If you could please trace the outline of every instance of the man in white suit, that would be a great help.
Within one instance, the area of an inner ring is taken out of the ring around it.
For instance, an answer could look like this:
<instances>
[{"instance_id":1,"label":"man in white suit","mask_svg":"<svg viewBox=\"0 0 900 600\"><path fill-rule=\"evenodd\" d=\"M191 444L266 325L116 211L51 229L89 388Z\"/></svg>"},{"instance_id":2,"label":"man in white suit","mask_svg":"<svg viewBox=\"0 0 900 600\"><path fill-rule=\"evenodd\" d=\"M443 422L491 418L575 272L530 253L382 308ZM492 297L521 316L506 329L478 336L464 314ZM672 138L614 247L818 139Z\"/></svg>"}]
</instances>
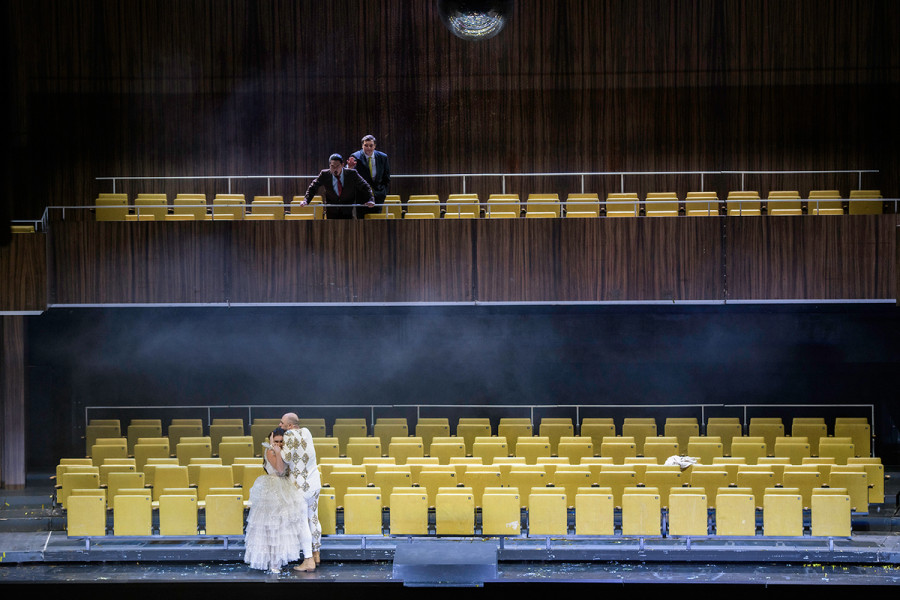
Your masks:
<instances>
[{"instance_id":1,"label":"man in white suit","mask_svg":"<svg viewBox=\"0 0 900 600\"><path fill-rule=\"evenodd\" d=\"M290 476L307 501L309 526L312 539L312 557L308 557L299 565L293 568L299 571L310 571L315 569L316 564L320 562L319 555L321 544L321 528L318 518L317 508L321 484L312 437L308 429L300 427L297 413L286 413L281 420L280 425L285 431L282 455L290 470Z\"/></svg>"}]
</instances>

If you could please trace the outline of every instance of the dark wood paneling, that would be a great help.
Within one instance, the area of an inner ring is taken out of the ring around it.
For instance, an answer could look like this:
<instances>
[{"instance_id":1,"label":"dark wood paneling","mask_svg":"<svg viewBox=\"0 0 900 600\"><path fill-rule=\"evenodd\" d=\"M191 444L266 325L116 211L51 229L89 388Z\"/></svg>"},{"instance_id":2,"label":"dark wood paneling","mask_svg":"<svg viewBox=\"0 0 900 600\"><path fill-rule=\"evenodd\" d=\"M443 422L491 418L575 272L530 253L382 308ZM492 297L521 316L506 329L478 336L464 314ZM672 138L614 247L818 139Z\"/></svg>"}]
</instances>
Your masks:
<instances>
[{"instance_id":1,"label":"dark wood paneling","mask_svg":"<svg viewBox=\"0 0 900 600\"><path fill-rule=\"evenodd\" d=\"M722 299L721 223L719 219L678 218L642 219L602 219L517 220L478 221L478 295L480 301L568 301L709 300Z\"/></svg>"},{"instance_id":2,"label":"dark wood paneling","mask_svg":"<svg viewBox=\"0 0 900 600\"><path fill-rule=\"evenodd\" d=\"M464 302L473 300L473 228L467 222L379 221L330 221L326 222L253 222L233 224L232 251L234 258L229 275L231 283L230 302Z\"/></svg>"},{"instance_id":3,"label":"dark wood paneling","mask_svg":"<svg viewBox=\"0 0 900 600\"><path fill-rule=\"evenodd\" d=\"M23 316L1 316L0 321L0 386L0 408L2 412L0 459L0 473L2 486L7 489L19 489L25 486L25 328Z\"/></svg>"},{"instance_id":4,"label":"dark wood paneling","mask_svg":"<svg viewBox=\"0 0 900 600\"><path fill-rule=\"evenodd\" d=\"M97 223L89 221L51 222L50 244L54 267L48 282L53 304L152 303L323 303L657 301L861 299L894 298L897 215L831 217L780 217L537 219L458 221L410 221ZM38 280L28 294L35 297L45 280Z\"/></svg>"},{"instance_id":5,"label":"dark wood paneling","mask_svg":"<svg viewBox=\"0 0 900 600\"><path fill-rule=\"evenodd\" d=\"M8 88L12 97L10 155L16 157L8 197L17 197L16 217L38 217L46 204L85 204L110 187L93 179L102 175L315 174L331 152L355 150L363 133L375 133L398 173L417 173L880 168L883 173L862 183L892 197L898 195L900 64L892 33L900 28L900 4L892 0L764 0L748 3L704 0L664 3L654 0L517 0L509 27L493 39L477 43L457 39L442 26L433 0L360 3L350 0L321 3L270 0L115 2L10 0L3 8L10 23ZM461 192L459 182L397 180L394 192ZM129 184L124 191L225 191L226 184ZM535 181L518 187L525 193L561 184ZM304 190L300 183L278 186L286 197ZM697 182L664 181L682 194ZM604 180L591 186L600 193L617 183ZM473 185L482 193L499 190L494 183ZM259 187L240 183L238 191L253 195ZM832 187L813 178L797 186ZM780 183L760 180L754 187L775 189ZM645 191L652 184L632 181L633 191ZM836 182L845 193L857 182Z\"/></svg>"},{"instance_id":6,"label":"dark wood paneling","mask_svg":"<svg viewBox=\"0 0 900 600\"><path fill-rule=\"evenodd\" d=\"M47 306L47 268L46 235L42 233L14 234L8 246L0 246L0 309L4 311L43 311Z\"/></svg>"},{"instance_id":7,"label":"dark wood paneling","mask_svg":"<svg viewBox=\"0 0 900 600\"><path fill-rule=\"evenodd\" d=\"M891 299L896 289L896 273L891 262L896 252L895 230L898 220L896 215L826 216L822 217L728 217L726 223L727 290L729 299L807 300L812 299Z\"/></svg>"},{"instance_id":8,"label":"dark wood paneling","mask_svg":"<svg viewBox=\"0 0 900 600\"><path fill-rule=\"evenodd\" d=\"M228 237L230 230L227 223L213 222L196 223L192 222L141 223L77 221L55 221L51 223L50 250L53 257L53 270L51 274L51 302L57 304L143 303L204 303L225 301L225 279L229 248Z\"/></svg>"}]
</instances>

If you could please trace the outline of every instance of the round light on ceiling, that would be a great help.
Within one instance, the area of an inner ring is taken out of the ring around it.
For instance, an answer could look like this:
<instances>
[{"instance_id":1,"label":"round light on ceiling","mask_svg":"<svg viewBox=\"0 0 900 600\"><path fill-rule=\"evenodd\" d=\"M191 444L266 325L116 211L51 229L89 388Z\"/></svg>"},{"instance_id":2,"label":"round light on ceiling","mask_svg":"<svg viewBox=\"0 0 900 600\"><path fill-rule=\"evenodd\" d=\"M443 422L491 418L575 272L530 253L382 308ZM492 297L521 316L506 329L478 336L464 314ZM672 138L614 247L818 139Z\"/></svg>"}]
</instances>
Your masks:
<instances>
[{"instance_id":1,"label":"round light on ceiling","mask_svg":"<svg viewBox=\"0 0 900 600\"><path fill-rule=\"evenodd\" d=\"M438 8L441 20L444 24L454 35L465 40L474 41L489 39L497 35L504 27L509 20L512 12L512 0L438 0Z\"/></svg>"}]
</instances>

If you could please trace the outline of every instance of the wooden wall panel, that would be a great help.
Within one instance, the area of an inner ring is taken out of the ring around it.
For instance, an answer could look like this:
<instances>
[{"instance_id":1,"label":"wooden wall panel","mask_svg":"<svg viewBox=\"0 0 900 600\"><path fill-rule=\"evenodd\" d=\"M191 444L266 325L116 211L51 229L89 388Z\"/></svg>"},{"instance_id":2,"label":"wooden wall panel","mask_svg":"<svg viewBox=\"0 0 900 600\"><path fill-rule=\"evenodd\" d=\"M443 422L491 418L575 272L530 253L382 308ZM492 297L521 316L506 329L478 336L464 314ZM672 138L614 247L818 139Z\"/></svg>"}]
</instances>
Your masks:
<instances>
[{"instance_id":1,"label":"wooden wall panel","mask_svg":"<svg viewBox=\"0 0 900 600\"><path fill-rule=\"evenodd\" d=\"M51 302L55 304L144 303L204 303L225 301L225 285L226 265L229 261L228 224L217 222L196 223L192 222L139 223L79 221L53 221L51 225L49 240L53 264L51 275Z\"/></svg>"},{"instance_id":2,"label":"wooden wall panel","mask_svg":"<svg viewBox=\"0 0 900 600\"><path fill-rule=\"evenodd\" d=\"M2 419L0 423L0 483L4 489L20 489L25 487L25 398L26 391L25 378L25 325L23 316L1 316L0 321L0 386L0 408Z\"/></svg>"},{"instance_id":3,"label":"wooden wall panel","mask_svg":"<svg viewBox=\"0 0 900 600\"><path fill-rule=\"evenodd\" d=\"M456 39L441 25L434 0L359 3L353 0L322 3L273 0L120 2L11 0L3 6L10 28L10 62L5 89L11 90L8 143L14 162L6 196L18 198L15 217L36 219L46 205L85 204L110 187L93 179L105 175L198 176L202 175L315 174L332 152L350 153L365 133L375 134L397 173L418 173L875 168L883 171L862 184L898 196L900 65L892 34L900 28L900 4L892 0L765 0L749 3L701 0L667 3L650 0L517 0L509 26L494 39L476 43ZM461 192L458 182L398 180L394 192ZM127 192L170 190L178 185L129 184ZM200 182L186 182L176 191L226 191ZM664 182L683 194L697 182ZM280 187L285 196L304 191L300 183ZM826 182L803 180L809 188L830 187ZM536 181L530 191L559 184ZM241 193L259 193L254 186L241 184ZM779 185L761 180L760 192ZM839 182L845 194L857 182ZM478 185L480 193L495 191L490 184ZM634 182L637 192L652 184Z\"/></svg>"},{"instance_id":4,"label":"wooden wall panel","mask_svg":"<svg viewBox=\"0 0 900 600\"><path fill-rule=\"evenodd\" d=\"M47 266L46 235L42 233L33 234L14 234L8 246L0 246L0 307L1 311L43 311L47 304Z\"/></svg>"},{"instance_id":5,"label":"wooden wall panel","mask_svg":"<svg viewBox=\"0 0 900 600\"><path fill-rule=\"evenodd\" d=\"M896 273L891 259L895 254L895 229L899 220L896 215L846 215L842 217L768 217L752 218L728 217L725 237L728 299L806 300L815 299L857 299L864 300L892 298L896 288Z\"/></svg>"},{"instance_id":6,"label":"wooden wall panel","mask_svg":"<svg viewBox=\"0 0 900 600\"><path fill-rule=\"evenodd\" d=\"M323 302L346 303L373 302L465 302L473 301L473 227L467 222L377 221L345 221L324 222L258 222L233 224L232 243L233 262L229 273L231 302Z\"/></svg>"},{"instance_id":7,"label":"wooden wall panel","mask_svg":"<svg viewBox=\"0 0 900 600\"><path fill-rule=\"evenodd\" d=\"M525 302L530 301L623 301L666 300L681 301L722 299L721 221L717 219L660 219L491 220L478 222L478 296L481 301Z\"/></svg>"}]
</instances>

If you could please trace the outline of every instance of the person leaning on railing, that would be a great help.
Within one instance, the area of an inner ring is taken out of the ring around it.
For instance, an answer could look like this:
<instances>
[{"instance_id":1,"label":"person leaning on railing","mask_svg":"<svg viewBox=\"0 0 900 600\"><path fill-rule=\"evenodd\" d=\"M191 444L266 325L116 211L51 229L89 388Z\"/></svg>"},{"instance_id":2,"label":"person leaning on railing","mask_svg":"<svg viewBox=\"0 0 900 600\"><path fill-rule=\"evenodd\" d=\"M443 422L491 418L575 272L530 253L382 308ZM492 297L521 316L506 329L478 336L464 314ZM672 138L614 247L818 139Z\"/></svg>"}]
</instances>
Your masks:
<instances>
[{"instance_id":1,"label":"person leaning on railing","mask_svg":"<svg viewBox=\"0 0 900 600\"><path fill-rule=\"evenodd\" d=\"M329 168L321 171L308 188L304 198L300 203L301 207L308 204L318 189L322 187L326 206L326 219L340 219L363 218L363 211L357 214L356 209L357 205L364 205L370 208L375 207L375 202L372 189L357 171L350 169L345 169L343 165L343 157L339 154L332 154L329 158Z\"/></svg>"}]
</instances>

